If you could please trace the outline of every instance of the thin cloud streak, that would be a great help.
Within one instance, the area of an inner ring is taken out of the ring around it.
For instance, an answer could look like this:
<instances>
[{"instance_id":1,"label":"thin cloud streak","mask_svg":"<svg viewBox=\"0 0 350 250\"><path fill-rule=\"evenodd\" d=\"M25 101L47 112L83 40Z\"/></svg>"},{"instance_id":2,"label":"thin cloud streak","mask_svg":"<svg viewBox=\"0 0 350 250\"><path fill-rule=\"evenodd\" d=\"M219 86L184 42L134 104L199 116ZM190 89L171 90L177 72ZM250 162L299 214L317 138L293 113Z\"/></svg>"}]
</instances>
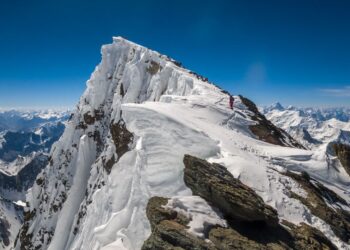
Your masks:
<instances>
[{"instance_id":1,"label":"thin cloud streak","mask_svg":"<svg viewBox=\"0 0 350 250\"><path fill-rule=\"evenodd\" d=\"M335 88L319 89L319 91L328 96L337 97L350 97L350 86L346 86L342 88Z\"/></svg>"}]
</instances>

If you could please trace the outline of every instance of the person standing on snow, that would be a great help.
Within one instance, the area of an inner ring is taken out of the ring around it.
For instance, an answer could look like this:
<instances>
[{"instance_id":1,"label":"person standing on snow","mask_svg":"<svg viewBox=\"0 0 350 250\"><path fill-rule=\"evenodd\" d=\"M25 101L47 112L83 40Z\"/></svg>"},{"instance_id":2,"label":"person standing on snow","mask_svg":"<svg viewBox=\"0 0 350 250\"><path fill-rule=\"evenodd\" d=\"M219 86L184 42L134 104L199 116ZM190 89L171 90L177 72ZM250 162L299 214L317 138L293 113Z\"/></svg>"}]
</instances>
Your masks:
<instances>
[{"instance_id":1,"label":"person standing on snow","mask_svg":"<svg viewBox=\"0 0 350 250\"><path fill-rule=\"evenodd\" d=\"M232 95L230 95L229 100L229 105L231 110L233 110L234 99Z\"/></svg>"}]
</instances>

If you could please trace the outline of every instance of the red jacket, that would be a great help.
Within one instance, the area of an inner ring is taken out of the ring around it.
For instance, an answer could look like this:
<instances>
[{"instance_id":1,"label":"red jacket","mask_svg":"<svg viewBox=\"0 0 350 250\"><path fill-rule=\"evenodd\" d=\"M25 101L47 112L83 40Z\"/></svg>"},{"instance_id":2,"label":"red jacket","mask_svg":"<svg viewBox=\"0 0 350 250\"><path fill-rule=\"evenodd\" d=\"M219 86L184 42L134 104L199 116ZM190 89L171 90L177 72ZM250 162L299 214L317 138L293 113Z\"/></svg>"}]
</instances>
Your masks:
<instances>
[{"instance_id":1,"label":"red jacket","mask_svg":"<svg viewBox=\"0 0 350 250\"><path fill-rule=\"evenodd\" d=\"M233 108L234 98L231 96L230 95L229 101L229 105L232 110Z\"/></svg>"}]
</instances>

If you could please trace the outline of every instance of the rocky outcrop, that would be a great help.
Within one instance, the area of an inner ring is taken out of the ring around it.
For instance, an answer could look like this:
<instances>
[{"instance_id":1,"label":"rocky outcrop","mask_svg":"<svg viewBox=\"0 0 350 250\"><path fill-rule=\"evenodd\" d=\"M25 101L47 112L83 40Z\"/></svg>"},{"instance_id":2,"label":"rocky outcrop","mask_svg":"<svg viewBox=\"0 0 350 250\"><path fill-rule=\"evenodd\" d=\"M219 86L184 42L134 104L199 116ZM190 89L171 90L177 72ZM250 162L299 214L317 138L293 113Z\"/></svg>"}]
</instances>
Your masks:
<instances>
[{"instance_id":1,"label":"rocky outcrop","mask_svg":"<svg viewBox=\"0 0 350 250\"><path fill-rule=\"evenodd\" d=\"M188 249L203 250L216 249L213 244L208 243L201 239L187 232L187 225L190 219L188 219L176 211L164 208L163 206L167 204L168 199L160 197L154 197L149 200L147 207L147 216L151 224L152 230L152 234L147 241L146 240L141 250L151 250L156 249L173 250Z\"/></svg>"},{"instance_id":2,"label":"rocky outcrop","mask_svg":"<svg viewBox=\"0 0 350 250\"><path fill-rule=\"evenodd\" d=\"M335 154L338 158L344 168L349 175L350 175L350 146L340 143L335 143L334 142L333 147Z\"/></svg>"},{"instance_id":3,"label":"rocky outcrop","mask_svg":"<svg viewBox=\"0 0 350 250\"><path fill-rule=\"evenodd\" d=\"M276 127L273 123L266 119L266 117L262 114L259 111L255 104L250 100L240 95L240 98L242 102L252 114L251 119L257 123L249 127L252 133L260 140L273 144L283 146L290 146L298 148L304 149L306 148L294 139L286 132L280 128Z\"/></svg>"},{"instance_id":4,"label":"rocky outcrop","mask_svg":"<svg viewBox=\"0 0 350 250\"><path fill-rule=\"evenodd\" d=\"M194 195L200 196L217 207L226 215L226 219L238 221L246 221L263 222L272 225L278 225L278 219L277 212L271 207L265 204L261 198L250 188L242 183L226 170L226 168L218 164L211 164L201 159L193 157L189 155L185 155L184 160L185 167L184 174L184 180L186 185L192 190Z\"/></svg>"},{"instance_id":5,"label":"rocky outcrop","mask_svg":"<svg viewBox=\"0 0 350 250\"><path fill-rule=\"evenodd\" d=\"M261 198L251 189L236 179L222 166L218 164L212 164L192 156L186 155L184 159L185 169L184 178L185 182L192 190L194 194L200 196L222 213L228 222L228 227L214 226L209 227L205 233L205 238L200 238L188 232L188 226L191 219L168 207L168 198L154 197L150 199L147 208L147 216L151 224L152 234L144 244L142 250L158 249L163 250L185 250L189 249L206 250L232 250L241 249L272 250L295 249L337 249L320 231L303 223L299 226L283 221L279 224L276 210L265 204Z\"/></svg>"},{"instance_id":6,"label":"rocky outcrop","mask_svg":"<svg viewBox=\"0 0 350 250\"><path fill-rule=\"evenodd\" d=\"M116 148L117 159L113 154L109 160L103 159L104 165L104 167L108 174L110 173L113 166L119 159L123 155L128 151L130 150L130 145L132 142L134 137L132 133L131 132L127 130L125 123L122 119L119 122L111 124L110 131L114 144Z\"/></svg>"},{"instance_id":7,"label":"rocky outcrop","mask_svg":"<svg viewBox=\"0 0 350 250\"><path fill-rule=\"evenodd\" d=\"M348 211L341 209L342 205L346 207L350 205L343 199L334 192L330 190L320 183L319 183L314 180L305 172L300 175L292 172L287 172L286 175L297 181L306 192L308 197L303 197L295 193L291 192L291 197L300 200L305 206L309 208L312 213L313 214L326 222L332 229L335 235L345 242L350 243L350 214Z\"/></svg>"},{"instance_id":8,"label":"rocky outcrop","mask_svg":"<svg viewBox=\"0 0 350 250\"><path fill-rule=\"evenodd\" d=\"M303 223L299 226L296 226L290 223L283 222L285 227L287 227L291 237L293 240L293 245L289 246L284 246L277 243L269 243L265 245L249 239L243 236L233 229L231 228L216 228L210 231L209 237L210 241L214 243L217 248L223 250L239 249L266 250L293 249L332 249L336 249L336 247L318 230Z\"/></svg>"}]
</instances>

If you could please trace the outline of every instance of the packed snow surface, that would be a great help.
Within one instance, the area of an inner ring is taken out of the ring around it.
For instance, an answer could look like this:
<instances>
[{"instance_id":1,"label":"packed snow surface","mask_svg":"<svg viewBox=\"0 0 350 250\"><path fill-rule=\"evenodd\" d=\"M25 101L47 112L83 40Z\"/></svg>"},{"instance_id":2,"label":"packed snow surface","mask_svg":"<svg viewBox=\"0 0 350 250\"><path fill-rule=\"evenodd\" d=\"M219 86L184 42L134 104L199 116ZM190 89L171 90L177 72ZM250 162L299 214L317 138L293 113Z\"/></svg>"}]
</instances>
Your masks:
<instances>
[{"instance_id":1,"label":"packed snow surface","mask_svg":"<svg viewBox=\"0 0 350 250\"><path fill-rule=\"evenodd\" d=\"M146 204L152 196L174 197L168 205L180 210L193 219L189 225L192 232L202 237L204 221L225 225L219 214L201 199L192 195L183 180L183 159L185 153L224 165L233 175L252 188L270 205L277 209L280 218L296 223L304 222L318 228L341 249L349 247L338 239L327 224L311 214L309 210L297 200L288 197L291 190L302 196L306 195L299 185L289 178L279 173L287 170L303 170L350 202L348 191L350 177L343 171L339 172L327 165L326 156L315 151L276 146L257 140L247 127L255 123L250 118L250 112L243 104L238 96L234 96L234 110L229 109L229 96L218 88L180 66L171 59L118 37L110 44L102 47L102 61L88 81L86 90L73 117L68 123L64 134L51 150L52 162L41 175L47 182L42 186L35 185L28 195L30 209L40 211L31 223L28 233L33 233L33 244L40 244L42 230L55 233L50 244L46 239L43 248L56 249L139 249L151 233L149 222L146 216ZM133 142L128 145L130 150L118 158L109 127L120 120L124 122L128 131L134 134ZM99 112L105 114L101 119L85 127L81 125L85 114L95 115ZM113 166L109 175L104 170L104 162L113 157L118 160ZM99 149L98 140L91 139L98 133L102 138L103 149ZM63 205L57 212L53 212L52 204Z\"/></svg>"}]
</instances>

